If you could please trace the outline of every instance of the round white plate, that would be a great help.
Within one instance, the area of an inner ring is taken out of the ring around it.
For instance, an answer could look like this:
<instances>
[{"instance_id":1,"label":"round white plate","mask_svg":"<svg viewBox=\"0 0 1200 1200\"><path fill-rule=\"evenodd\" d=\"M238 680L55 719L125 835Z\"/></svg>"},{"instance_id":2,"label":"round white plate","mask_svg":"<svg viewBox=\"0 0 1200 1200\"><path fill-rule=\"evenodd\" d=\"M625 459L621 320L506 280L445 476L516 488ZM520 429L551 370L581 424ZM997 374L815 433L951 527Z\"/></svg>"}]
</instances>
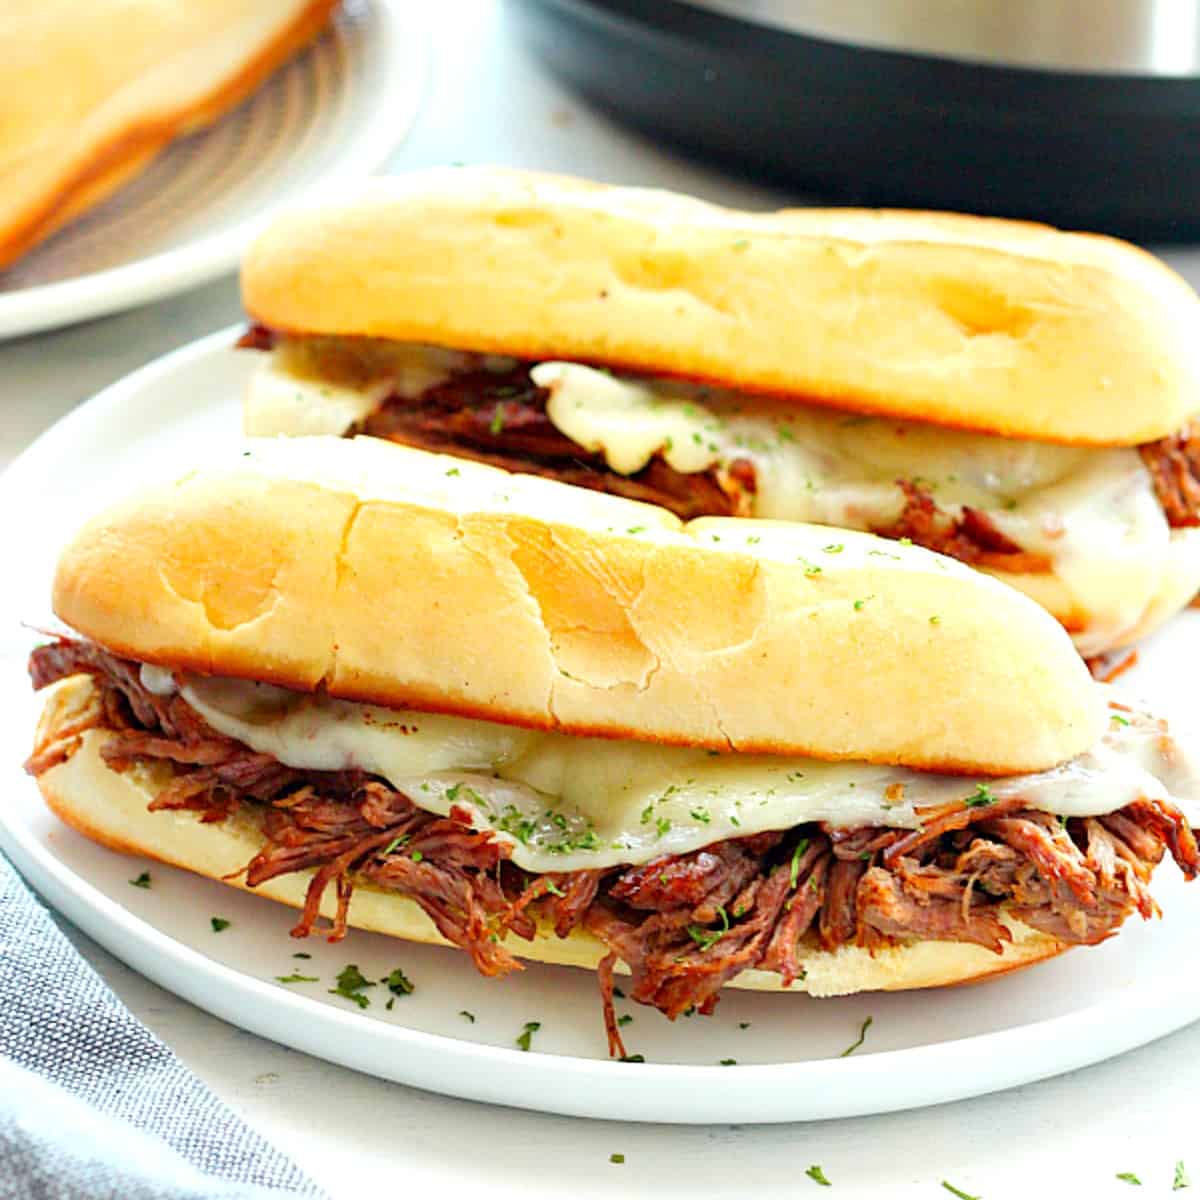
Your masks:
<instances>
[{"instance_id":1,"label":"round white plate","mask_svg":"<svg viewBox=\"0 0 1200 1200\"><path fill-rule=\"evenodd\" d=\"M57 824L18 765L29 749L36 706L24 680L23 659L36 636L18 623L47 624L47 589L58 548L88 512L150 477L172 476L239 434L239 393L258 356L229 349L237 331L230 329L166 357L103 392L51 430L0 478L0 509L12 515L6 587L0 593L0 737L5 773L0 845L48 900L115 954L160 984L239 1026L312 1054L380 1076L449 1094L562 1113L619 1119L682 1122L764 1122L867 1114L946 1101L1020 1084L1089 1064L1159 1037L1200 1016L1200 886L1188 888L1168 862L1155 887L1166 917L1148 924L1135 919L1111 942L976 987L819 1001L807 997L726 992L714 1017L668 1022L651 1009L620 1002L629 1051L646 1055L645 1066L606 1061L598 991L591 973L535 965L513 979L484 981L462 953L353 932L341 945L290 941L291 911L183 872L105 851ZM1183 711L1192 683L1174 664L1200 661L1200 612L1189 612L1143 650L1141 665L1127 681L1162 704ZM417 987L388 1010L386 988L374 986L366 1011L328 993L338 972L351 962L376 981L400 965ZM527 1022L540 1022L528 1053L514 1045ZM842 1058L868 1017L874 1018L860 1049ZM315 983L280 984L274 978L294 974L319 977ZM153 880L146 891L129 885L145 869ZM229 929L213 933L213 916L230 920Z\"/></svg>"},{"instance_id":2,"label":"round white plate","mask_svg":"<svg viewBox=\"0 0 1200 1200\"><path fill-rule=\"evenodd\" d=\"M259 90L212 127L174 143L151 166L96 209L70 224L0 274L0 337L9 337L96 317L191 288L233 270L247 245L274 209L325 185L331 186L378 169L404 138L416 113L425 77L425 32L404 0L346 0L332 28L308 49L277 71Z\"/></svg>"}]
</instances>

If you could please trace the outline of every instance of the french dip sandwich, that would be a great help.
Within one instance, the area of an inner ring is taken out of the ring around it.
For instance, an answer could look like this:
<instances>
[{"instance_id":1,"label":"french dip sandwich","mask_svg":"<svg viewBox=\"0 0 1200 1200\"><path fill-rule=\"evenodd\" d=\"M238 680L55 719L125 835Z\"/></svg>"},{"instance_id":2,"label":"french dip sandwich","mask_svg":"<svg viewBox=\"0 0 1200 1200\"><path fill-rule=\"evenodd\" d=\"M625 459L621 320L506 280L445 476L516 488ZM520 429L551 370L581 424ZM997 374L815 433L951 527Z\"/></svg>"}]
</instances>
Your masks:
<instances>
[{"instance_id":1,"label":"french dip sandwich","mask_svg":"<svg viewBox=\"0 0 1200 1200\"><path fill-rule=\"evenodd\" d=\"M358 927L464 949L484 975L504 976L526 959L597 969L612 1053L625 1054L612 1009L613 970L630 972L629 996L669 1015L712 1010L724 985L825 995L959 983L1010 970L1112 935L1131 913L1155 914L1150 875L1168 851L1188 878L1196 874L1200 787L1194 755L1160 720L1092 680L1062 627L1027 597L940 554L859 533L793 523L707 518L685 524L665 509L369 439L312 438L254 442L225 462L139 496L92 520L60 557L53 608L73 632L32 652L33 686L51 689L28 768L62 820L113 849L151 856L301 908L293 936Z\"/></svg>"},{"instance_id":2,"label":"french dip sandwich","mask_svg":"<svg viewBox=\"0 0 1200 1200\"><path fill-rule=\"evenodd\" d=\"M572 179L497 169L443 169L375 181L343 202L282 215L261 238L244 263L242 296L253 326L242 344L267 352L246 397L248 434L367 434L663 505L682 517L735 516L815 522L907 539L984 569L1033 596L1070 630L1083 654L1098 654L1141 637L1191 600L1200 584L1200 302L1182 279L1130 244L1023 223L945 214L812 209L750 215L664 192L607 187Z\"/></svg>"},{"instance_id":3,"label":"french dip sandwich","mask_svg":"<svg viewBox=\"0 0 1200 1200\"><path fill-rule=\"evenodd\" d=\"M0 103L0 270L61 227L98 204L142 170L175 139L213 122L240 102L328 24L338 0L140 0L135 5L119 0L37 0L28 4L11 0L0 7L4 93Z\"/></svg>"}]
</instances>

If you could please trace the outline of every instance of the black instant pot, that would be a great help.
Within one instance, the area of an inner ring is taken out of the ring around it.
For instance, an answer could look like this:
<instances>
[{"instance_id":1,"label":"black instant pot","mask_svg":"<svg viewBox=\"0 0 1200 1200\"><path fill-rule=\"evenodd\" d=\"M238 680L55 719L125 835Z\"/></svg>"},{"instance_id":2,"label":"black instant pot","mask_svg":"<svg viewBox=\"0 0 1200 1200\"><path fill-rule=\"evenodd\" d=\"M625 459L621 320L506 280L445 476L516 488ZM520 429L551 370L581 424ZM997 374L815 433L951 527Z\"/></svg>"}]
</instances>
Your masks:
<instances>
[{"instance_id":1,"label":"black instant pot","mask_svg":"<svg viewBox=\"0 0 1200 1200\"><path fill-rule=\"evenodd\" d=\"M509 0L528 39L557 72L608 110L664 139L841 203L919 206L1030 217L1070 227L1103 229L1142 239L1194 239L1200 235L1200 2L1193 0L649 0Z\"/></svg>"}]
</instances>

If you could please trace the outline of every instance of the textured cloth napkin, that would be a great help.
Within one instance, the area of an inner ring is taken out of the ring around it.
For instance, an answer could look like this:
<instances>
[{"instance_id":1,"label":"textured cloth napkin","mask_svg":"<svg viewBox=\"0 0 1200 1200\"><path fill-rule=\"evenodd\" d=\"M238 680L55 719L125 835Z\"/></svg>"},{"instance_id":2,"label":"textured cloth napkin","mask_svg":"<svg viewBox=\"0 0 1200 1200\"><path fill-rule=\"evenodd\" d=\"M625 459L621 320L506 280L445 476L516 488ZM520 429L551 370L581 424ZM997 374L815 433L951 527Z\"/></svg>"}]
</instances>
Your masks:
<instances>
[{"instance_id":1,"label":"textured cloth napkin","mask_svg":"<svg viewBox=\"0 0 1200 1200\"><path fill-rule=\"evenodd\" d=\"M0 854L0 1200L269 1200L283 1196L323 1197L324 1193L221 1102L168 1048L134 1018L76 951L4 857Z\"/></svg>"}]
</instances>

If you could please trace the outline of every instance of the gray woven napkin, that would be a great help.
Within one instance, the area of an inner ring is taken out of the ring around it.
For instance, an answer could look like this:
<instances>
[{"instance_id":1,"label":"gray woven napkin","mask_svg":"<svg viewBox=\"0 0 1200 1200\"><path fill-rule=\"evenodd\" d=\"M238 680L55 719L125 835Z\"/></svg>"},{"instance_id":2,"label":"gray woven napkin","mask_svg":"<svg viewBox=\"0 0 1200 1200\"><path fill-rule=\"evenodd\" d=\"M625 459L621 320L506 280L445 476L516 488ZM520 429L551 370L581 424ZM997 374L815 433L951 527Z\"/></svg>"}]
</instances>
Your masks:
<instances>
[{"instance_id":1,"label":"gray woven napkin","mask_svg":"<svg viewBox=\"0 0 1200 1200\"><path fill-rule=\"evenodd\" d=\"M73 947L6 860L0 854L0 1200L267 1200L284 1196L322 1197L324 1193L226 1106L151 1033L134 1018Z\"/></svg>"}]
</instances>

